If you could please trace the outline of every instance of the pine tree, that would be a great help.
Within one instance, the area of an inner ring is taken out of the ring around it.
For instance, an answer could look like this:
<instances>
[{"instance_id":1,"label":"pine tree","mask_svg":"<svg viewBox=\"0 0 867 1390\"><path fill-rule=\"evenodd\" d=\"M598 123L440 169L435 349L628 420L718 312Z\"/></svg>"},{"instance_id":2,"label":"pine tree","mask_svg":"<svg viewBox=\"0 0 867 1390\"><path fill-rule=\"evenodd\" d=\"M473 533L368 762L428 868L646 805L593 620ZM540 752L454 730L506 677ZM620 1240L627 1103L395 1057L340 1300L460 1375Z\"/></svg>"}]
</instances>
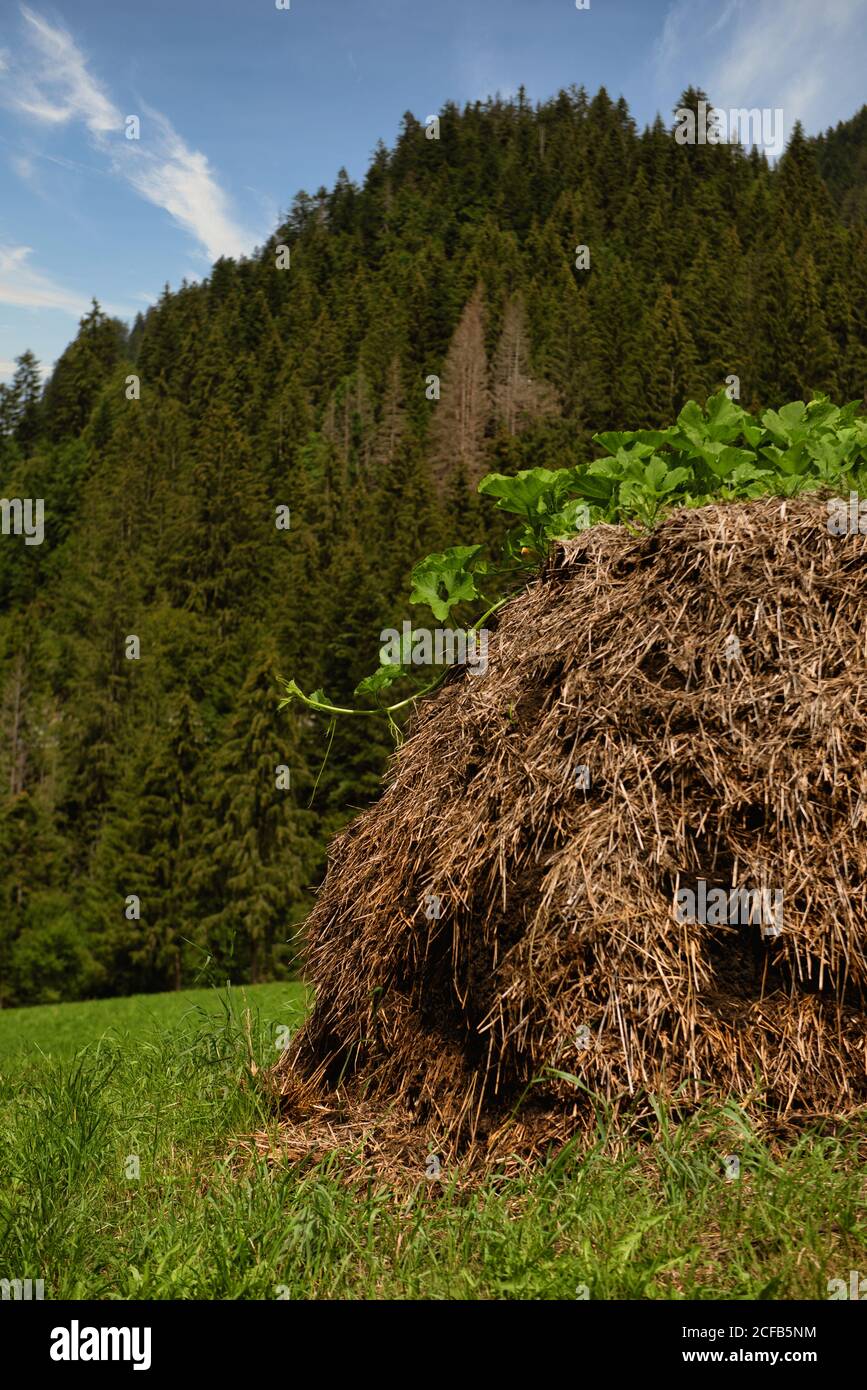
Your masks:
<instances>
[{"instance_id":1,"label":"pine tree","mask_svg":"<svg viewBox=\"0 0 867 1390\"><path fill-rule=\"evenodd\" d=\"M59 358L45 387L44 400L44 415L49 436L56 441L79 433L85 426L102 387L123 357L126 346L126 330L121 322L106 315L94 299L91 311L80 319L78 336Z\"/></svg>"},{"instance_id":2,"label":"pine tree","mask_svg":"<svg viewBox=\"0 0 867 1390\"><path fill-rule=\"evenodd\" d=\"M555 392L549 384L534 377L530 370L530 349L526 311L523 295L518 291L506 301L502 329L492 369L493 414L508 433L513 435L532 421L542 416L556 414L558 405Z\"/></svg>"},{"instance_id":3,"label":"pine tree","mask_svg":"<svg viewBox=\"0 0 867 1390\"><path fill-rule=\"evenodd\" d=\"M205 868L200 875L210 909L200 925L210 955L235 978L256 981L272 977L294 961L293 926L305 912L317 854L312 832L312 814L298 806L298 794L308 792L310 779L305 766L299 763L297 741L290 731L291 715L275 718L280 664L273 648L267 647L253 660L209 772L209 788L205 803L208 827L203 840Z\"/></svg>"},{"instance_id":4,"label":"pine tree","mask_svg":"<svg viewBox=\"0 0 867 1390\"><path fill-rule=\"evenodd\" d=\"M162 721L124 730L126 759L115 766L115 780L95 849L93 871L88 886L88 914L100 938L102 958L113 979L130 990L177 989L192 982L208 958L199 925L200 915L191 890L204 851L200 839L200 786L204 735L199 714L191 699L184 692L167 700ZM118 753L124 749L124 741L118 740Z\"/></svg>"},{"instance_id":5,"label":"pine tree","mask_svg":"<svg viewBox=\"0 0 867 1390\"><path fill-rule=\"evenodd\" d=\"M439 401L435 409L431 429L430 457L435 478L442 489L457 472L462 471L469 483L477 482L484 472L484 442L491 416L487 353L485 349L482 289L479 284L466 305L451 341L442 371Z\"/></svg>"},{"instance_id":6,"label":"pine tree","mask_svg":"<svg viewBox=\"0 0 867 1390\"><path fill-rule=\"evenodd\" d=\"M675 419L683 405L696 394L696 352L688 326L670 286L665 285L660 290L642 326L640 338L644 377L645 409L638 422L651 427L664 426L666 421Z\"/></svg>"},{"instance_id":7,"label":"pine tree","mask_svg":"<svg viewBox=\"0 0 867 1390\"><path fill-rule=\"evenodd\" d=\"M42 390L41 371L38 361L29 349L16 358L16 370L10 387L4 389L0 430L4 434L13 434L17 443L25 454L31 449L39 434L41 426L41 400Z\"/></svg>"}]
</instances>

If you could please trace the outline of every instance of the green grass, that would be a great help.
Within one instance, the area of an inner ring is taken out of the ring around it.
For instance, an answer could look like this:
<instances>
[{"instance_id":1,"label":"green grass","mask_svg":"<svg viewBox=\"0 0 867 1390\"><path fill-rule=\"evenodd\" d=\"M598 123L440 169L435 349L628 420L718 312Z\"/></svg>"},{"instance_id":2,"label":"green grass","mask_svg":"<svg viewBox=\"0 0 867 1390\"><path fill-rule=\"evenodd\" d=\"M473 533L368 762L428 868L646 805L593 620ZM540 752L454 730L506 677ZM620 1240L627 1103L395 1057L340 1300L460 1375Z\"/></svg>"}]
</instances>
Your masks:
<instances>
[{"instance_id":1,"label":"green grass","mask_svg":"<svg viewBox=\"0 0 867 1390\"><path fill-rule=\"evenodd\" d=\"M588 1151L567 1151L530 1175L488 1183L469 1194L425 1181L419 1152L419 1180L410 1194L352 1190L340 1181L335 1161L316 1166L241 1164L235 1139L272 1122L259 1090L248 1082L250 1047L260 1064L273 1058L277 1025L297 1025L303 1010L303 990L282 984L220 994L203 992L9 1012L0 1021L0 1278L43 1278L46 1298L368 1298L573 1299L582 1284L592 1298L827 1298L827 1280L864 1266L867 1215L861 1127L824 1138L808 1136L775 1153L758 1137L736 1107L707 1108L684 1124L671 1124L665 1115L616 1154L601 1111L597 1139ZM733 1151L741 1157L741 1180L727 1183L720 1160ZM251 1029L243 1021L244 995L255 1013Z\"/></svg>"},{"instance_id":2,"label":"green grass","mask_svg":"<svg viewBox=\"0 0 867 1390\"><path fill-rule=\"evenodd\" d=\"M227 999L243 1009L245 1000L265 1019L276 1025L297 1020L298 1008L306 989L299 983L276 983L219 990L205 988L176 992L6 1010L0 1010L0 1070L16 1055L41 1054L52 1057L70 1056L86 1044L104 1038L137 1037L158 1029L196 1028L208 1017L223 1016Z\"/></svg>"}]
</instances>

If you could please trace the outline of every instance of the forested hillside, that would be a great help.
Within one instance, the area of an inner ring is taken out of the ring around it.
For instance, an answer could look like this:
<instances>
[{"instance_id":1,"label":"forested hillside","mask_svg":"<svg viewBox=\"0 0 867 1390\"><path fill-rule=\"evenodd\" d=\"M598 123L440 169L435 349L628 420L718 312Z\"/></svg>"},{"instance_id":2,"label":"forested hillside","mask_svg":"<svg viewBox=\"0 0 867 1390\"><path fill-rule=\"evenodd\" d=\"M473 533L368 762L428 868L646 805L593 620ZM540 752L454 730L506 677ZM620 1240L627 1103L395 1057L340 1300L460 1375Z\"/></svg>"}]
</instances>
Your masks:
<instances>
[{"instance_id":1,"label":"forested hillside","mask_svg":"<svg viewBox=\"0 0 867 1390\"><path fill-rule=\"evenodd\" d=\"M37 363L23 354L13 386L0 389L0 459L3 497L45 499L44 542L0 536L0 855L0 1001L2 1005L189 985L214 978L263 980L289 968L330 834L375 794L391 739L384 719L340 722L316 788L328 731L320 717L276 712L281 674L342 704L376 664L380 630L405 619L408 570L426 552L484 537L496 522L474 488L485 471L567 465L592 456L595 430L668 424L686 398L703 398L735 375L742 405L754 411L823 390L838 402L863 398L867 387L867 111L817 141L797 130L778 168L731 145L678 145L663 121L639 133L624 101L573 89L538 107L523 98L442 109L437 139L409 114L393 149L378 146L361 188L341 174L332 189L297 196L284 223L248 261L219 260L206 281L170 292L129 330L94 305L42 391Z\"/></svg>"}]
</instances>

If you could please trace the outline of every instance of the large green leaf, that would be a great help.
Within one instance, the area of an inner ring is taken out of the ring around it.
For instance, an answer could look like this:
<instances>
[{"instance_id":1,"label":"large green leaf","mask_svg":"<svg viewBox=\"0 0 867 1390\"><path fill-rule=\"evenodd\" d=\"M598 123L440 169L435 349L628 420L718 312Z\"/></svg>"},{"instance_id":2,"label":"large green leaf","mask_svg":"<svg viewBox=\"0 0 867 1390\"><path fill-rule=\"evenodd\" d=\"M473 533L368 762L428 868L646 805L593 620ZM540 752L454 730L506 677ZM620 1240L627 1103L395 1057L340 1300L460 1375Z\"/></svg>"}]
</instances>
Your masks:
<instances>
[{"instance_id":1,"label":"large green leaf","mask_svg":"<svg viewBox=\"0 0 867 1390\"><path fill-rule=\"evenodd\" d=\"M453 547L443 552L430 555L414 567L411 577L413 586L409 601L413 604L426 604L438 620L443 621L459 602L472 600L478 596L473 575L468 568L469 563L483 548L479 545L467 547Z\"/></svg>"},{"instance_id":2,"label":"large green leaf","mask_svg":"<svg viewBox=\"0 0 867 1390\"><path fill-rule=\"evenodd\" d=\"M707 415L708 437L715 442L730 443L744 433L745 427L749 427L751 418L746 411L730 398L724 390L707 401Z\"/></svg>"},{"instance_id":3,"label":"large green leaf","mask_svg":"<svg viewBox=\"0 0 867 1390\"><path fill-rule=\"evenodd\" d=\"M756 456L753 451L715 443L709 443L702 448L701 455L708 466L717 477L725 479L737 468L756 464Z\"/></svg>"},{"instance_id":4,"label":"large green leaf","mask_svg":"<svg viewBox=\"0 0 867 1390\"><path fill-rule=\"evenodd\" d=\"M807 414L807 407L802 400L782 406L779 412L769 409L762 415L762 423L778 443L790 445L800 440L808 429Z\"/></svg>"},{"instance_id":5,"label":"large green leaf","mask_svg":"<svg viewBox=\"0 0 867 1390\"><path fill-rule=\"evenodd\" d=\"M542 468L521 471L515 475L488 474L479 482L478 493L496 498L498 508L519 514L531 519L545 512L554 512L570 486L570 470L551 470Z\"/></svg>"},{"instance_id":6,"label":"large green leaf","mask_svg":"<svg viewBox=\"0 0 867 1390\"><path fill-rule=\"evenodd\" d=\"M668 432L656 430L638 430L636 431L609 431L597 433L592 436L594 442L598 443L609 452L615 454L619 448L626 448L635 444L650 445L649 452L659 447L666 441Z\"/></svg>"},{"instance_id":7,"label":"large green leaf","mask_svg":"<svg viewBox=\"0 0 867 1390\"><path fill-rule=\"evenodd\" d=\"M610 501L615 485L615 481L611 476L600 471L590 471L595 469L595 465L590 465L590 470L576 469L573 474L573 488L582 498L605 505Z\"/></svg>"}]
</instances>

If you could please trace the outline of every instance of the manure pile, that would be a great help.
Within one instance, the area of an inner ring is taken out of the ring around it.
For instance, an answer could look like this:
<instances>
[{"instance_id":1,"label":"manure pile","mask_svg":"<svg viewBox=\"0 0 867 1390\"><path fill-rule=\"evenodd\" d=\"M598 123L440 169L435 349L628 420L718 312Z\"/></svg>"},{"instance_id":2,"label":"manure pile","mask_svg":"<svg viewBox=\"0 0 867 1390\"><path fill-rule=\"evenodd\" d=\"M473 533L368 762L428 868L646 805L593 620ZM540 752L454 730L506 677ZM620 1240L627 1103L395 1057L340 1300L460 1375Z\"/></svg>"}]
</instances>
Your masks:
<instances>
[{"instance_id":1,"label":"manure pile","mask_svg":"<svg viewBox=\"0 0 867 1390\"><path fill-rule=\"evenodd\" d=\"M436 695L422 704L380 799L335 840L315 909L307 922L308 976L316 991L316 1007L270 1075L282 1098L289 1150L312 1152L354 1135L412 1150L491 1159L509 1152L537 1153L590 1122L595 1092L621 1111L645 1104L649 1093L691 1101L733 1095L781 1121L848 1114L867 1101L867 799L867 536L830 536L823 501L775 499L678 511L650 535L602 525L562 546L545 573L496 615L484 677L456 668Z\"/></svg>"}]
</instances>

